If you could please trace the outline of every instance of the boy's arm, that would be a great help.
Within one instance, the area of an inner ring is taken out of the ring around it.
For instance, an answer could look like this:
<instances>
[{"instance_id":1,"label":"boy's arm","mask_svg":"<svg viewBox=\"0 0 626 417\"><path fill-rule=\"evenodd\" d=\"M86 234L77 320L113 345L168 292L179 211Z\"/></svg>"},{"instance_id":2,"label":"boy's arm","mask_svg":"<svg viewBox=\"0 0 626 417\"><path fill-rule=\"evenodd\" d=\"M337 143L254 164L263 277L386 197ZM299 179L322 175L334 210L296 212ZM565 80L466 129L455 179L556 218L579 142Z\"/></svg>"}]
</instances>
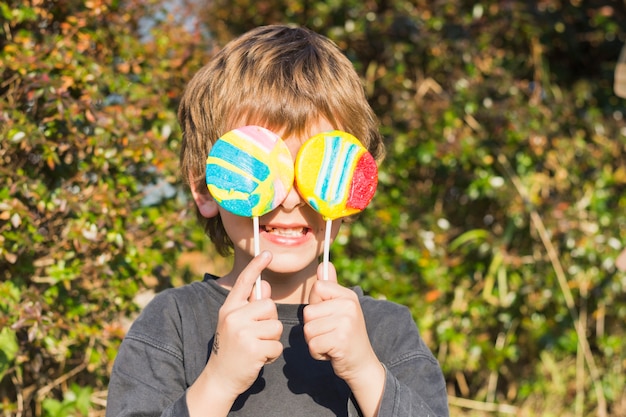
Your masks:
<instances>
[{"instance_id":1,"label":"boy's arm","mask_svg":"<svg viewBox=\"0 0 626 417\"><path fill-rule=\"evenodd\" d=\"M384 389L377 403L377 416L383 417L448 417L449 413L444 381L438 364L429 358L416 356L412 358L408 358L400 364L395 365L390 371L384 364L385 378ZM363 410L367 403L363 402L362 396L354 395L355 403L349 403L350 412L348 416L367 415ZM402 375L399 379L398 374Z\"/></svg>"},{"instance_id":2,"label":"boy's arm","mask_svg":"<svg viewBox=\"0 0 626 417\"><path fill-rule=\"evenodd\" d=\"M379 416L400 417L449 416L448 402L445 381L439 364L421 337L408 308L390 303L376 301L369 298L361 297L366 318L371 342L375 351L386 369L385 389L380 402Z\"/></svg>"},{"instance_id":3,"label":"boy's arm","mask_svg":"<svg viewBox=\"0 0 626 417\"><path fill-rule=\"evenodd\" d=\"M198 405L210 407L210 412L202 415L226 416L234 400L228 395L227 386L217 383L211 378L206 378L206 372L202 372L191 387L187 390L188 378L183 361L183 347L179 335L185 332L175 318L179 317L173 297L159 297L147 306L139 320L126 336L118 352L110 379L106 414L107 417L118 417L140 415L144 416L179 417L193 417ZM201 397L194 397L194 388L199 390ZM200 356L206 357L206 352L195 352ZM188 361L193 357L184 356Z\"/></svg>"},{"instance_id":4,"label":"boy's arm","mask_svg":"<svg viewBox=\"0 0 626 417\"><path fill-rule=\"evenodd\" d=\"M338 284L334 267L330 263L327 280L317 280L313 286L309 298L309 304L304 311L304 334L312 357L319 360L329 360L336 375L347 383L364 417L376 417L379 413L379 408L385 385L386 373L370 343L362 310L356 293ZM322 276L321 265L318 269L318 276Z\"/></svg>"},{"instance_id":5,"label":"boy's arm","mask_svg":"<svg viewBox=\"0 0 626 417\"><path fill-rule=\"evenodd\" d=\"M210 357L203 371L187 392L187 405L191 417L218 417L227 415L238 396L249 388L257 378L261 369L265 364L274 360L281 355L283 347L280 341L283 326L278 319L276 305L271 299L269 285L263 281L262 299L250 302L257 277L271 260L271 253L262 251L240 274L219 312L219 317Z\"/></svg>"},{"instance_id":6,"label":"boy's arm","mask_svg":"<svg viewBox=\"0 0 626 417\"><path fill-rule=\"evenodd\" d=\"M304 333L312 356L317 359L330 361L336 374L348 384L358 405L360 415L367 417L386 416L395 417L448 416L447 396L444 379L438 363L421 338L408 309L391 303L377 302L370 299L366 307L361 304L362 298L352 291L337 284L335 270L331 267L328 281L317 281L312 288L309 304L304 311Z\"/></svg>"},{"instance_id":7,"label":"boy's arm","mask_svg":"<svg viewBox=\"0 0 626 417\"><path fill-rule=\"evenodd\" d=\"M428 417L432 416L445 417L449 416L447 397L445 389L445 383L438 364L426 357L414 357L394 366L389 369L385 366L386 370L386 376L385 391L381 399L378 416L401 417Z\"/></svg>"},{"instance_id":8,"label":"boy's arm","mask_svg":"<svg viewBox=\"0 0 626 417\"><path fill-rule=\"evenodd\" d=\"M247 302L259 272L271 261L271 256L263 255L254 259L241 275L220 310L217 325L213 324L212 316L203 297L193 301L198 289L187 287L180 288L186 293L177 297L160 294L147 306L130 330L120 348L114 366L109 387L107 417L136 415L151 416L226 416L237 396L248 388L257 377L261 367L282 353L282 344L278 341L283 326L277 319L276 307L269 297L270 288L264 283L263 300ZM215 334L213 351L207 364L206 342ZM201 323L192 322L199 319Z\"/></svg>"},{"instance_id":9,"label":"boy's arm","mask_svg":"<svg viewBox=\"0 0 626 417\"><path fill-rule=\"evenodd\" d=\"M122 343L116 356L108 388L108 396L106 417L118 417L134 415L155 416L188 416L185 399L186 378L183 363L183 348L180 339L181 328L180 315L175 297L166 292L158 295L147 306L133 325Z\"/></svg>"}]
</instances>

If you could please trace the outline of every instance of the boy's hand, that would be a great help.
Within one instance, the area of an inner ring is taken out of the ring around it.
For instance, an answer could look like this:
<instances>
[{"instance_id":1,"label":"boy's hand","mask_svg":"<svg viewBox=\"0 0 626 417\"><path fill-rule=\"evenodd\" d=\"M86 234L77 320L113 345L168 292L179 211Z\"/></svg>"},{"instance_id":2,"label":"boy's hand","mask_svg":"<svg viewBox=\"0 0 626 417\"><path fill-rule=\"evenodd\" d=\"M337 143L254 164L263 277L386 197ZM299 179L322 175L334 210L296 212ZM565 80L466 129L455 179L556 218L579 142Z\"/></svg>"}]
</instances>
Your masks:
<instances>
[{"instance_id":1,"label":"boy's hand","mask_svg":"<svg viewBox=\"0 0 626 417\"><path fill-rule=\"evenodd\" d=\"M271 261L271 256L270 252L264 252L250 262L238 278L219 312L219 318L211 358L216 360L217 372L222 375L222 382L231 381L233 390L237 395L249 388L256 379L261 369L265 364L274 360L282 353L283 347L279 340L282 332L282 323L278 320L276 305L271 299L269 286L263 285L262 299L253 302L255 280Z\"/></svg>"},{"instance_id":2,"label":"boy's hand","mask_svg":"<svg viewBox=\"0 0 626 417\"><path fill-rule=\"evenodd\" d=\"M368 335L362 310L357 295L353 291L338 284L334 267L330 263L328 281L321 280L323 264L318 267L318 279L312 288L309 299L309 305L304 308L304 335L313 358L330 361L336 374L348 383L365 415L376 415L384 387L385 371L372 348Z\"/></svg>"},{"instance_id":3,"label":"boy's hand","mask_svg":"<svg viewBox=\"0 0 626 417\"><path fill-rule=\"evenodd\" d=\"M237 396L249 388L258 376L261 369L265 364L273 361L282 353L283 347L279 340L282 332L282 323L278 320L276 305L270 297L271 290L267 282L263 282L261 300L254 300L254 287L256 279L271 261L271 253L263 252L251 261L237 279L219 312L216 332L210 357L205 370L201 377L205 379L204 401L208 392L220 395L220 400L234 401Z\"/></svg>"}]
</instances>

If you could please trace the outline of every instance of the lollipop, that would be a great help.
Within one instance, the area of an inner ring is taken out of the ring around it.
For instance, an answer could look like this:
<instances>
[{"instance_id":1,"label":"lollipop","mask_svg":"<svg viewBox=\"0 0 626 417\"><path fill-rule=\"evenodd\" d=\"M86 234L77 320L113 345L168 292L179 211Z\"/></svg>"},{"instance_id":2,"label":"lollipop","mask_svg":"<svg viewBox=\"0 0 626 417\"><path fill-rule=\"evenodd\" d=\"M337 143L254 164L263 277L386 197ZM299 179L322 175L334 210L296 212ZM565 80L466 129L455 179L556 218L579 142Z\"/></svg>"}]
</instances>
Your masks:
<instances>
[{"instance_id":1,"label":"lollipop","mask_svg":"<svg viewBox=\"0 0 626 417\"><path fill-rule=\"evenodd\" d=\"M378 173L376 163L372 156L362 144L353 136L347 133L336 130L315 135L302 145L296 158L295 167L296 184L298 191L308 204L321 214L327 220L324 247L324 265L323 278L327 280L330 234L332 220L351 215L362 211L369 203L373 197L376 190Z\"/></svg>"},{"instance_id":2,"label":"lollipop","mask_svg":"<svg viewBox=\"0 0 626 417\"><path fill-rule=\"evenodd\" d=\"M258 218L276 208L283 202L293 185L294 175L293 159L286 145L278 135L260 126L245 126L228 132L213 145L206 162L206 181L208 189L217 203L226 210L236 215L253 218L255 255L259 254L259 225ZM256 297L260 299L260 276L256 286Z\"/></svg>"},{"instance_id":3,"label":"lollipop","mask_svg":"<svg viewBox=\"0 0 626 417\"><path fill-rule=\"evenodd\" d=\"M246 126L231 131L222 136L213 146L206 162L206 182L209 190L215 199L223 208L236 215L248 217L258 217L278 207L286 197L293 184L294 172L292 157L286 145L278 135L260 126Z\"/></svg>"}]
</instances>

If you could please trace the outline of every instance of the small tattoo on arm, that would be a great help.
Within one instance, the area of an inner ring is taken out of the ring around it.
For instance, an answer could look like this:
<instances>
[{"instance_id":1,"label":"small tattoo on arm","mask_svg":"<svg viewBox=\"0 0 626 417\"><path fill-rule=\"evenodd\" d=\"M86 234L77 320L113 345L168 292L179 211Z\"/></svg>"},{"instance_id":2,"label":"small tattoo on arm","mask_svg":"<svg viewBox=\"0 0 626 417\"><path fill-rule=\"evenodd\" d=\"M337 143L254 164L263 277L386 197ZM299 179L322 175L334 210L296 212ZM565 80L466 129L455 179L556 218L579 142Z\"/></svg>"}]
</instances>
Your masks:
<instances>
[{"instance_id":1,"label":"small tattoo on arm","mask_svg":"<svg viewBox=\"0 0 626 417\"><path fill-rule=\"evenodd\" d=\"M214 339L212 348L212 352L216 355L218 354L219 346L219 333L216 333Z\"/></svg>"}]
</instances>

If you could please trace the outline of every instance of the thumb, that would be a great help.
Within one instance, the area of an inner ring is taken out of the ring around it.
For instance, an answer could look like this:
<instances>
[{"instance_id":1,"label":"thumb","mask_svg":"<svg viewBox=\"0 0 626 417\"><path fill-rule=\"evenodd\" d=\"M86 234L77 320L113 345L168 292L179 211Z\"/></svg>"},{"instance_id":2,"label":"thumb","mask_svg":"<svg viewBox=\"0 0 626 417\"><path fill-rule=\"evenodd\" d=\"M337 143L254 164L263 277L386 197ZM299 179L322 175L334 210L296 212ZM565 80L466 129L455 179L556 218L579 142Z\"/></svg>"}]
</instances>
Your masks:
<instances>
[{"instance_id":1,"label":"thumb","mask_svg":"<svg viewBox=\"0 0 626 417\"><path fill-rule=\"evenodd\" d=\"M327 279L324 279L324 262L317 266L317 281L314 283L309 296L309 304L315 304L330 299L335 298L335 292L334 287L336 287L337 279L336 271L332 263L328 262L328 274Z\"/></svg>"},{"instance_id":2,"label":"thumb","mask_svg":"<svg viewBox=\"0 0 626 417\"><path fill-rule=\"evenodd\" d=\"M325 280L331 282L337 282L337 275L336 270L334 266L331 262L323 262L318 265L317 272L317 276L318 280L323 281ZM327 277L325 277L325 267L327 270Z\"/></svg>"},{"instance_id":3,"label":"thumb","mask_svg":"<svg viewBox=\"0 0 626 417\"><path fill-rule=\"evenodd\" d=\"M261 286L261 298L259 299L271 298L271 286L268 282L264 280L260 280ZM250 294L248 301L251 302L256 300L256 290L253 286L253 290ZM255 281L255 286L257 285Z\"/></svg>"},{"instance_id":4,"label":"thumb","mask_svg":"<svg viewBox=\"0 0 626 417\"><path fill-rule=\"evenodd\" d=\"M267 251L263 251L260 255L256 256L243 270L237 278L224 304L227 305L239 306L247 303L251 294L254 294L254 288L257 278L261 273L269 264L272 258L272 254ZM265 286L262 283L262 293Z\"/></svg>"}]
</instances>

